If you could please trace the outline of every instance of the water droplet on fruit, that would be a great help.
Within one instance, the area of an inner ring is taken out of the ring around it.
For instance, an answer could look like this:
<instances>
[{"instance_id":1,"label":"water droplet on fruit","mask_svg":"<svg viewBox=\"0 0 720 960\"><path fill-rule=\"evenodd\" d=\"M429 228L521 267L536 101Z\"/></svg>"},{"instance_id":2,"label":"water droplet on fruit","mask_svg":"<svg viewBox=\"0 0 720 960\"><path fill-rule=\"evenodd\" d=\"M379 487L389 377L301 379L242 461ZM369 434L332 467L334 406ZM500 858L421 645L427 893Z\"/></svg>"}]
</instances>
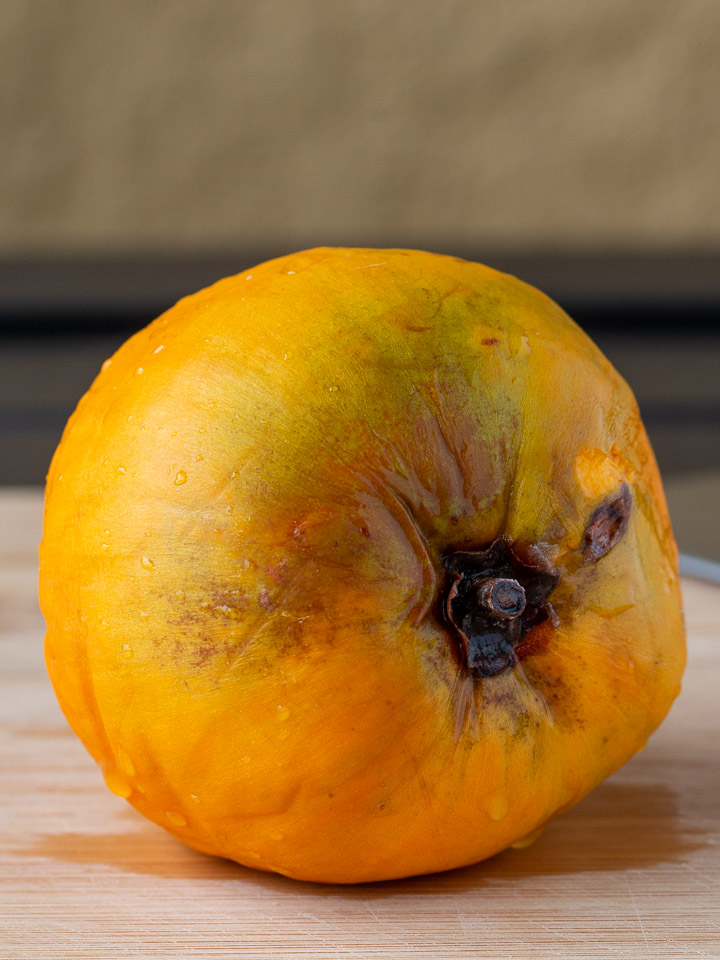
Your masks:
<instances>
[{"instance_id":1,"label":"water droplet on fruit","mask_svg":"<svg viewBox=\"0 0 720 960\"><path fill-rule=\"evenodd\" d=\"M158 354L160 352L164 349L164 345L160 344L154 351L153 350L154 354Z\"/></svg>"},{"instance_id":2,"label":"water droplet on fruit","mask_svg":"<svg viewBox=\"0 0 720 960\"><path fill-rule=\"evenodd\" d=\"M187 819L180 813L172 811L167 811L166 815L168 819L173 825L178 827L182 827L187 825Z\"/></svg>"},{"instance_id":3,"label":"water droplet on fruit","mask_svg":"<svg viewBox=\"0 0 720 960\"><path fill-rule=\"evenodd\" d=\"M104 775L105 782L109 790L118 797L127 798L132 794L132 788L122 777L113 772Z\"/></svg>"},{"instance_id":4,"label":"water droplet on fruit","mask_svg":"<svg viewBox=\"0 0 720 960\"><path fill-rule=\"evenodd\" d=\"M183 470L179 470L176 475L174 482L175 485L178 486L185 484L187 481L187 473Z\"/></svg>"},{"instance_id":5,"label":"water droplet on fruit","mask_svg":"<svg viewBox=\"0 0 720 960\"><path fill-rule=\"evenodd\" d=\"M594 604L589 604L587 609L604 619L612 619L620 615L635 606L634 601L630 601L611 608L606 608L600 607Z\"/></svg>"},{"instance_id":6,"label":"water droplet on fruit","mask_svg":"<svg viewBox=\"0 0 720 960\"><path fill-rule=\"evenodd\" d=\"M130 777L136 776L136 769L131 758L127 752L121 748L118 751L118 761L122 771Z\"/></svg>"},{"instance_id":7,"label":"water droplet on fruit","mask_svg":"<svg viewBox=\"0 0 720 960\"><path fill-rule=\"evenodd\" d=\"M200 799L198 796L194 794L189 794L190 798L194 803L199 804L201 803Z\"/></svg>"},{"instance_id":8,"label":"water droplet on fruit","mask_svg":"<svg viewBox=\"0 0 720 960\"><path fill-rule=\"evenodd\" d=\"M240 617L240 613L237 609L226 604L213 606L212 610L232 619L237 619Z\"/></svg>"},{"instance_id":9,"label":"water droplet on fruit","mask_svg":"<svg viewBox=\"0 0 720 960\"><path fill-rule=\"evenodd\" d=\"M285 721L290 717L290 712L288 708L278 704L277 709L278 719L281 721Z\"/></svg>"},{"instance_id":10,"label":"water droplet on fruit","mask_svg":"<svg viewBox=\"0 0 720 960\"><path fill-rule=\"evenodd\" d=\"M149 571L154 570L155 566L154 562L150 558L143 556L141 560L141 564L142 568Z\"/></svg>"},{"instance_id":11,"label":"water droplet on fruit","mask_svg":"<svg viewBox=\"0 0 720 960\"><path fill-rule=\"evenodd\" d=\"M126 470L125 466L120 465L117 469L118 473L123 474L127 473L126 472Z\"/></svg>"},{"instance_id":12,"label":"water droplet on fruit","mask_svg":"<svg viewBox=\"0 0 720 960\"><path fill-rule=\"evenodd\" d=\"M511 844L511 849L521 850L530 846L537 841L544 831L545 826L544 824L524 837Z\"/></svg>"},{"instance_id":13,"label":"water droplet on fruit","mask_svg":"<svg viewBox=\"0 0 720 960\"><path fill-rule=\"evenodd\" d=\"M139 367L136 372L137 375L139 375L143 374L145 368Z\"/></svg>"},{"instance_id":14,"label":"water droplet on fruit","mask_svg":"<svg viewBox=\"0 0 720 960\"><path fill-rule=\"evenodd\" d=\"M502 793L497 793L489 799L487 807L487 812L490 818L494 821L498 821L503 819L507 815L509 807L508 799L506 795Z\"/></svg>"},{"instance_id":15,"label":"water droplet on fruit","mask_svg":"<svg viewBox=\"0 0 720 960\"><path fill-rule=\"evenodd\" d=\"M112 361L111 359L106 359L103 363L101 367L101 370L105 370L111 365Z\"/></svg>"}]
</instances>

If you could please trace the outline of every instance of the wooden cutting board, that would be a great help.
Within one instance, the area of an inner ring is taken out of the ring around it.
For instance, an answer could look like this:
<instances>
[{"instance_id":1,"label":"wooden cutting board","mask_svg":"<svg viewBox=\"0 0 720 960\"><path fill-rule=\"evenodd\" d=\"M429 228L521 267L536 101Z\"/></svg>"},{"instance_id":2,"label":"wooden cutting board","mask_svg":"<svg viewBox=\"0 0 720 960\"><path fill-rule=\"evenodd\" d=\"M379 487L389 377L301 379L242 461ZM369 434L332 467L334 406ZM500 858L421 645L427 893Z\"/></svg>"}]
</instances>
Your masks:
<instances>
[{"instance_id":1,"label":"wooden cutting board","mask_svg":"<svg viewBox=\"0 0 720 960\"><path fill-rule=\"evenodd\" d=\"M348 888L304 884L191 852L108 792L94 763L68 728L56 704L42 661L42 622L36 603L36 552L40 529L41 495L35 491L0 492L0 960L87 958L361 958L365 960L484 958L588 958L720 958L720 589L695 581L684 583L691 657L681 698L646 750L571 811L551 823L537 844L523 851L509 851L476 866L439 875Z\"/></svg>"}]
</instances>

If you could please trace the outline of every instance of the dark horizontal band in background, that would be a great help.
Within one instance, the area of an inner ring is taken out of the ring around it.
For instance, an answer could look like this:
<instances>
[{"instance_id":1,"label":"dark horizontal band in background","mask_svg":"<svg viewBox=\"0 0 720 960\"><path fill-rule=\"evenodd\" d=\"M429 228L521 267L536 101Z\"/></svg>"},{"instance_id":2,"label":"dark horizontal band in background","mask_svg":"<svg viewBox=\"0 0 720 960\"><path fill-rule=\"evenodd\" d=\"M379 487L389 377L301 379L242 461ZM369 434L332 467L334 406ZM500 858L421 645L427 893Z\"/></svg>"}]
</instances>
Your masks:
<instances>
[{"instance_id":1,"label":"dark horizontal band in background","mask_svg":"<svg viewBox=\"0 0 720 960\"><path fill-rule=\"evenodd\" d=\"M594 339L634 389L663 473L677 477L720 468L720 253L527 253L453 249L442 251L482 261L527 280L554 298ZM105 360L130 335L187 294L286 250L258 250L222 256L172 256L29 258L0 259L0 484L41 484L64 423Z\"/></svg>"},{"instance_id":2,"label":"dark horizontal band in background","mask_svg":"<svg viewBox=\"0 0 720 960\"><path fill-rule=\"evenodd\" d=\"M163 256L156 254L116 257L20 257L0 259L0 330L5 336L84 331L107 332L136 330L183 296L287 250L259 250L233 254L193 256ZM720 251L660 253L616 252L562 252L526 253L479 250L449 249L440 251L475 259L522 278L551 296L587 329L653 329L658 332L682 334L689 324L696 330L714 328L720 320Z\"/></svg>"},{"instance_id":3,"label":"dark horizontal band in background","mask_svg":"<svg viewBox=\"0 0 720 960\"><path fill-rule=\"evenodd\" d=\"M642 408L642 418L647 428L661 427L703 430L720 426L720 403L708 404L704 402L677 404L659 404L645 403ZM70 412L66 407L54 406L23 406L0 409L0 435L36 431L54 431L59 436L68 418Z\"/></svg>"}]
</instances>

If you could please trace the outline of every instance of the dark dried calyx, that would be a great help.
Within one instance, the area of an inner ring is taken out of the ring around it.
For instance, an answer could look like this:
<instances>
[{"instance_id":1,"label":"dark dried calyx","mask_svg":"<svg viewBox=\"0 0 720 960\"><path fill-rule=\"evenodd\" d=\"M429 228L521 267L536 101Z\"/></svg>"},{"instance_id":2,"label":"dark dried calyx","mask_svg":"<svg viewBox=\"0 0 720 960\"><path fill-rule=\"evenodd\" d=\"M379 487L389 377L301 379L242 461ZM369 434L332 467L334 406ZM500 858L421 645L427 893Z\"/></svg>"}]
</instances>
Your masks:
<instances>
[{"instance_id":1,"label":"dark dried calyx","mask_svg":"<svg viewBox=\"0 0 720 960\"><path fill-rule=\"evenodd\" d=\"M491 678L515 664L515 649L528 631L548 618L547 600L559 581L559 573L540 563L533 563L520 559L506 540L498 539L486 549L477 551L459 551L446 554L442 559L447 579L442 615L454 633L461 662L477 677Z\"/></svg>"}]
</instances>

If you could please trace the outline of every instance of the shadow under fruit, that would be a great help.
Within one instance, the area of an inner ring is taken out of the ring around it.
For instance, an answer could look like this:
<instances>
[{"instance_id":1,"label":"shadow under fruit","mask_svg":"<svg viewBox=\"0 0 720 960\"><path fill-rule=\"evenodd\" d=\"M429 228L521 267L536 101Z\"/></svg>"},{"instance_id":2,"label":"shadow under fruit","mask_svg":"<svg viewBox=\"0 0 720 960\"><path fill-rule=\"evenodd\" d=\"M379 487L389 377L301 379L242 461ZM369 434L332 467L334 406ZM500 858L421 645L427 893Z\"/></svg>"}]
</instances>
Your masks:
<instances>
[{"instance_id":1,"label":"shadow under fruit","mask_svg":"<svg viewBox=\"0 0 720 960\"><path fill-rule=\"evenodd\" d=\"M63 710L117 794L186 843L200 850L298 878L338 883L394 878L469 864L532 837L552 815L571 806L642 747L678 693L685 655L674 543L655 462L631 391L593 344L552 301L522 282L477 264L413 250L318 249L275 260L186 298L126 343L105 365L69 422L49 473L40 577L48 669Z\"/></svg>"}]
</instances>

